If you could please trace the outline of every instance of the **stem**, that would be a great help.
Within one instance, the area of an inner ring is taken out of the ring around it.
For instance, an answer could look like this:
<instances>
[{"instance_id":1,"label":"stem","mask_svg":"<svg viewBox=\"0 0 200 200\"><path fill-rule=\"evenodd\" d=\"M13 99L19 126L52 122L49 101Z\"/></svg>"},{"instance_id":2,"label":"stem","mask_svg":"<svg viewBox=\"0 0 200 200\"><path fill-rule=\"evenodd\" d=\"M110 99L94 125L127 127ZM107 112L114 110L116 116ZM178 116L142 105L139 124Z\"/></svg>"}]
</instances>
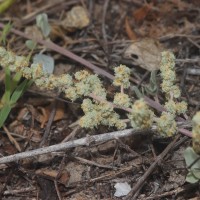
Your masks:
<instances>
[{"instance_id":1,"label":"stem","mask_svg":"<svg viewBox=\"0 0 200 200\"><path fill-rule=\"evenodd\" d=\"M121 87L121 93L124 94L124 88L122 84Z\"/></svg>"},{"instance_id":2,"label":"stem","mask_svg":"<svg viewBox=\"0 0 200 200\"><path fill-rule=\"evenodd\" d=\"M79 146L89 146L92 142L92 144L95 143L103 142L118 138L131 136L132 135L139 134L144 131L141 130L127 129L125 130L108 133L101 134L90 136L75 140L64 143L60 143L58 144L46 147L20 153L4 157L0 158L0 164L7 163L15 161L18 161L25 158L28 158L44 154L58 151L62 151L67 149Z\"/></svg>"}]
</instances>

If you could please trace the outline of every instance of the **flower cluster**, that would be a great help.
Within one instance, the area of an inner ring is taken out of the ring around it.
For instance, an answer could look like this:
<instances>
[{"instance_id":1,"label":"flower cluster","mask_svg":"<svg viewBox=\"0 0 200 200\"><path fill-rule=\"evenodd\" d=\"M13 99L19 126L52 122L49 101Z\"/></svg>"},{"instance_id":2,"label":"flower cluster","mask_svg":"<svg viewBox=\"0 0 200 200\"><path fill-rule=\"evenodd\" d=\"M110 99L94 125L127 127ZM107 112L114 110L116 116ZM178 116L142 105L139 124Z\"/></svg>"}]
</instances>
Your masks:
<instances>
[{"instance_id":1,"label":"flower cluster","mask_svg":"<svg viewBox=\"0 0 200 200\"><path fill-rule=\"evenodd\" d=\"M82 104L81 107L83 110L85 114L80 120L79 123L81 127L88 128L92 128L96 127L101 124L102 125L110 126L115 127L118 129L125 129L126 127L126 123L121 120L120 121L120 116L113 110L113 106L109 103L100 103L92 102L92 100L90 99L84 99Z\"/></svg>"},{"instance_id":2,"label":"flower cluster","mask_svg":"<svg viewBox=\"0 0 200 200\"><path fill-rule=\"evenodd\" d=\"M193 128L192 131L193 136L192 139L192 143L194 151L198 154L200 154L200 112L197 112L193 118L192 121Z\"/></svg>"},{"instance_id":3,"label":"flower cluster","mask_svg":"<svg viewBox=\"0 0 200 200\"><path fill-rule=\"evenodd\" d=\"M156 118L155 120L157 125L157 130L160 135L164 137L170 137L174 135L177 130L177 125L175 120L175 116L172 114L168 112L162 112L162 114L160 118Z\"/></svg>"},{"instance_id":4,"label":"flower cluster","mask_svg":"<svg viewBox=\"0 0 200 200\"><path fill-rule=\"evenodd\" d=\"M11 66L10 69L10 70L14 71L18 71L19 68L23 67L27 67L29 64L28 60L25 57L17 56L12 52L11 51L7 51L5 48L1 47L0 48L0 56L1 66L5 68L6 67Z\"/></svg>"},{"instance_id":5,"label":"flower cluster","mask_svg":"<svg viewBox=\"0 0 200 200\"><path fill-rule=\"evenodd\" d=\"M113 83L116 86L122 86L124 88L128 88L130 85L129 79L130 75L130 69L124 65L119 65L121 66L117 67L114 68L115 76Z\"/></svg>"},{"instance_id":6,"label":"flower cluster","mask_svg":"<svg viewBox=\"0 0 200 200\"><path fill-rule=\"evenodd\" d=\"M14 52L8 51L2 47L0 47L0 62L2 67L7 67L13 72L21 72L23 77L27 78L28 79L36 79L43 76L44 74L42 67L40 64L31 64L30 68L28 67L29 65L29 61L26 57L22 56L18 56L13 53Z\"/></svg>"},{"instance_id":7,"label":"flower cluster","mask_svg":"<svg viewBox=\"0 0 200 200\"><path fill-rule=\"evenodd\" d=\"M129 107L131 104L130 99L128 95L123 93L116 93L114 97L113 103L120 106Z\"/></svg>"},{"instance_id":8,"label":"flower cluster","mask_svg":"<svg viewBox=\"0 0 200 200\"><path fill-rule=\"evenodd\" d=\"M71 76L67 74L63 74L58 76L56 76L52 74L44 74L43 76L36 79L35 82L36 85L41 88L45 88L49 90L55 89L55 88L59 90L60 92L64 92L66 89L66 88L70 87L73 83L72 77Z\"/></svg>"},{"instance_id":9,"label":"flower cluster","mask_svg":"<svg viewBox=\"0 0 200 200\"><path fill-rule=\"evenodd\" d=\"M175 59L174 54L168 51L164 51L163 53L162 51L162 56L160 69L161 73L162 81L161 88L162 86L162 91L165 92L167 97L169 98L172 96L175 98L179 98L180 96L180 90L178 86L176 85L175 84L176 79L175 68L174 70L175 64Z\"/></svg>"},{"instance_id":10,"label":"flower cluster","mask_svg":"<svg viewBox=\"0 0 200 200\"><path fill-rule=\"evenodd\" d=\"M132 107L132 111L128 116L130 120L131 124L133 128L139 128L146 129L151 128L153 121L154 117L154 113L150 110L148 106L143 99L140 99L135 101Z\"/></svg>"},{"instance_id":11,"label":"flower cluster","mask_svg":"<svg viewBox=\"0 0 200 200\"><path fill-rule=\"evenodd\" d=\"M168 112L174 115L176 114L181 115L179 114L184 114L187 110L187 103L185 101L177 102L172 101L174 100L170 100L166 102L164 107L166 110Z\"/></svg>"},{"instance_id":12,"label":"flower cluster","mask_svg":"<svg viewBox=\"0 0 200 200\"><path fill-rule=\"evenodd\" d=\"M165 94L167 101L164 107L167 111L162 113L160 118L156 118L157 129L160 134L165 137L170 136L171 136L175 133L177 129L175 119L176 115L184 114L187 110L187 103L183 101L181 102L174 102L174 97L175 99L179 98L181 93L179 88L175 83L176 79L175 68L175 59L174 54L168 51L163 51L165 52L162 52L161 66L160 68L162 80L161 86L162 90Z\"/></svg>"},{"instance_id":13,"label":"flower cluster","mask_svg":"<svg viewBox=\"0 0 200 200\"><path fill-rule=\"evenodd\" d=\"M29 68L29 61L26 57L18 56L2 47L0 47L0 63L2 67L7 67L12 71L21 72L22 76L28 79L33 79L38 87L49 89L56 89L59 91L64 93L66 97L74 101L78 98L87 97L92 99L85 98L81 106L85 114L79 121L81 126L87 128L93 128L99 125L103 125L111 127L115 127L118 129L122 129L126 128L127 119L124 120L120 119L120 115L115 112L114 108L119 108L129 112L128 117L133 128L139 128L146 129L151 128L153 122L156 122L158 132L164 136L171 136L176 132L177 128L175 118L177 114L184 114L187 109L187 105L184 101L180 102L175 102L174 99L180 96L180 89L175 85L176 77L174 68L175 64L174 59L175 59L173 54L169 52L162 52L161 70L161 74L163 81L161 85L163 91L166 95L167 102L165 104L166 112L162 113L160 118L156 118L153 112L149 108L143 99L140 99L134 102L131 109L130 107L132 103L129 96L124 93L124 89L128 88L130 85L129 79L130 75L130 69L124 65L120 65L114 69L115 75L113 85L121 87L121 92L114 95L113 102L108 102L106 97L107 95L106 91L101 81L96 74L91 74L85 70L78 71L72 76L65 74L58 76L51 74L45 73L41 64L32 63Z\"/></svg>"},{"instance_id":14,"label":"flower cluster","mask_svg":"<svg viewBox=\"0 0 200 200\"><path fill-rule=\"evenodd\" d=\"M93 75L86 71L86 70L82 70L80 71L75 73L75 78L73 86L68 88L63 92L65 92L65 96L73 101L83 96L87 96L91 94L95 95L105 100L106 98L106 91L97 75Z\"/></svg>"},{"instance_id":15,"label":"flower cluster","mask_svg":"<svg viewBox=\"0 0 200 200\"><path fill-rule=\"evenodd\" d=\"M86 96L92 93L102 98L102 99L106 99L106 92L102 85L100 80L97 75L93 75L89 74L90 73L85 70L80 71L74 74L75 79L74 81L71 75L65 74L58 76L52 74L48 74L43 71L43 66L40 64L34 63L29 66L29 62L27 58L22 56L18 56L2 47L0 47L0 62L2 67L9 67L10 71L21 72L23 77L34 80L36 85L41 88L52 89L57 89L61 92L64 92L67 98L71 99L73 101L82 96Z\"/></svg>"}]
</instances>

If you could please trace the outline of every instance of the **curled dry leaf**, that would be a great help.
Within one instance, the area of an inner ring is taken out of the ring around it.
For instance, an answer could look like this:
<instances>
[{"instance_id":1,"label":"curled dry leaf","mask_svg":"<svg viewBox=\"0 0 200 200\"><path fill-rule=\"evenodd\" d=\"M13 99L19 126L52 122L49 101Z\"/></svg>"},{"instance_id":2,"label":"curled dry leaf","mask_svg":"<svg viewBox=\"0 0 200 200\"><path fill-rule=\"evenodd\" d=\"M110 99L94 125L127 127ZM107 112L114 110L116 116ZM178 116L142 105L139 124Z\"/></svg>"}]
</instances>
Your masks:
<instances>
[{"instance_id":1,"label":"curled dry leaf","mask_svg":"<svg viewBox=\"0 0 200 200\"><path fill-rule=\"evenodd\" d=\"M130 45L125 51L123 56L127 59L130 59L134 65L138 65L143 68L149 71L152 71L157 70L160 68L161 54L163 48L162 48L161 44L157 40L149 38L146 38L139 41L137 41Z\"/></svg>"},{"instance_id":2,"label":"curled dry leaf","mask_svg":"<svg viewBox=\"0 0 200 200\"><path fill-rule=\"evenodd\" d=\"M61 22L62 27L69 31L73 31L77 29L81 29L89 25L90 20L89 19L87 11L82 7L80 6L75 6L66 14L66 18Z\"/></svg>"},{"instance_id":3,"label":"curled dry leaf","mask_svg":"<svg viewBox=\"0 0 200 200\"><path fill-rule=\"evenodd\" d=\"M49 119L52 109L52 107L53 103L45 107L38 107L38 111L39 109L41 114L38 113L38 117L35 119L41 123L41 128L44 128L45 124ZM65 111L65 107L63 102L59 102L57 106L56 111L54 118L53 122L54 121L57 121L63 119L64 117Z\"/></svg>"}]
</instances>

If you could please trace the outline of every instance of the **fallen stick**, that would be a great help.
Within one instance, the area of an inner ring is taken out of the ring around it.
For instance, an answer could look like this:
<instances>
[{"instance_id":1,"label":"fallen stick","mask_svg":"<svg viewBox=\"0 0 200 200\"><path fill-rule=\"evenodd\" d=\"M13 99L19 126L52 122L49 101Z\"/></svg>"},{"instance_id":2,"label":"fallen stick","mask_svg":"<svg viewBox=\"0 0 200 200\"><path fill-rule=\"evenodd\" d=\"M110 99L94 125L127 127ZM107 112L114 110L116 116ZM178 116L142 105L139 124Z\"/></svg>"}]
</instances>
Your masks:
<instances>
[{"instance_id":1,"label":"fallen stick","mask_svg":"<svg viewBox=\"0 0 200 200\"><path fill-rule=\"evenodd\" d=\"M99 142L103 142L118 138L125 137L144 132L144 130L137 130L131 129L127 129L125 130L108 133L101 134L97 135L87 136L83 138L71 141L65 143L61 143L54 145L37 149L25 152L19 153L13 155L7 156L0 158L0 164L12 162L21 160L22 159L40 155L53 152L60 151L79 146L88 146L91 144L95 144Z\"/></svg>"}]
</instances>

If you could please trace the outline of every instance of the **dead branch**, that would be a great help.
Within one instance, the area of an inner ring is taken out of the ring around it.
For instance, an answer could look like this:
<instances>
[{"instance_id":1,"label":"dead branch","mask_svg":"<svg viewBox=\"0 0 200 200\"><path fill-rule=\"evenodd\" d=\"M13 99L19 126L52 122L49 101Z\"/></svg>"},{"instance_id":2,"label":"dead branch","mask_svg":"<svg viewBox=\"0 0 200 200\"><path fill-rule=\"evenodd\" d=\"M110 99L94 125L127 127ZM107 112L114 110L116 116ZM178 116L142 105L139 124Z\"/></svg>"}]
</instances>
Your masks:
<instances>
[{"instance_id":1,"label":"dead branch","mask_svg":"<svg viewBox=\"0 0 200 200\"><path fill-rule=\"evenodd\" d=\"M19 153L12 155L0 158L0 164L7 163L15 161L18 161L22 159L40 155L53 152L65 150L69 148L71 148L81 146L88 146L91 144L95 144L99 142L103 142L114 139L124 137L130 136L136 134L138 134L142 132L142 130L139 130L127 129L125 130L108 133L101 134L99 135L87 136L83 138L71 141L65 143L61 143L54 145L46 147L33 150L25 152Z\"/></svg>"}]
</instances>

